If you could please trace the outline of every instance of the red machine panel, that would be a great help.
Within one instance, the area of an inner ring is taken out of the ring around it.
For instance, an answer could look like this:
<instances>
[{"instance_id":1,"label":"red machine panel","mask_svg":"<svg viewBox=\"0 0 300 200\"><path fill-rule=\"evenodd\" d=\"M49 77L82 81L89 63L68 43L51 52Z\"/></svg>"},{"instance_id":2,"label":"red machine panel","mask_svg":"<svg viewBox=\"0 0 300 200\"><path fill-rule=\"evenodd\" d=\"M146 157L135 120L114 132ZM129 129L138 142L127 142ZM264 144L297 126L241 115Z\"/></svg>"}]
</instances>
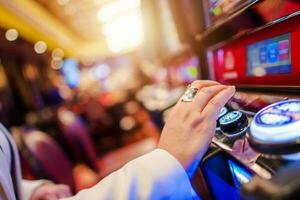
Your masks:
<instances>
[{"instance_id":1,"label":"red machine panel","mask_svg":"<svg viewBox=\"0 0 300 200\"><path fill-rule=\"evenodd\" d=\"M299 86L300 84L300 16L295 16L281 22L260 30L254 32L250 34L223 44L219 44L211 48L208 52L208 63L211 70L213 78L219 82L231 84L264 85L273 85L280 86L292 85Z\"/></svg>"}]
</instances>

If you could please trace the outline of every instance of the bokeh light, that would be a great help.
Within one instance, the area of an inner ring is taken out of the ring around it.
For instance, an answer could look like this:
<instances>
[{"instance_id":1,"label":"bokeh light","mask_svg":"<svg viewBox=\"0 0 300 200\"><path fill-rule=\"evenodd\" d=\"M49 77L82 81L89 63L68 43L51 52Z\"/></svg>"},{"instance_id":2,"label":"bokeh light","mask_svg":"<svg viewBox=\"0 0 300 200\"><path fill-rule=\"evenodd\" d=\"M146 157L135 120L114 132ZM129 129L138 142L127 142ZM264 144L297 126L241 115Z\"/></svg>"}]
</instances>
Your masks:
<instances>
[{"instance_id":1,"label":"bokeh light","mask_svg":"<svg viewBox=\"0 0 300 200\"><path fill-rule=\"evenodd\" d=\"M57 48L53 50L52 55L52 59L58 61L58 60L62 60L64 56L64 53L62 49L58 48Z\"/></svg>"},{"instance_id":2,"label":"bokeh light","mask_svg":"<svg viewBox=\"0 0 300 200\"><path fill-rule=\"evenodd\" d=\"M35 52L39 54L44 54L42 53L46 52L47 48L47 44L43 41L39 41L35 43L34 48Z\"/></svg>"},{"instance_id":3,"label":"bokeh light","mask_svg":"<svg viewBox=\"0 0 300 200\"><path fill-rule=\"evenodd\" d=\"M9 41L14 41L18 38L19 34L17 30L15 29L8 29L5 34L6 39Z\"/></svg>"}]
</instances>

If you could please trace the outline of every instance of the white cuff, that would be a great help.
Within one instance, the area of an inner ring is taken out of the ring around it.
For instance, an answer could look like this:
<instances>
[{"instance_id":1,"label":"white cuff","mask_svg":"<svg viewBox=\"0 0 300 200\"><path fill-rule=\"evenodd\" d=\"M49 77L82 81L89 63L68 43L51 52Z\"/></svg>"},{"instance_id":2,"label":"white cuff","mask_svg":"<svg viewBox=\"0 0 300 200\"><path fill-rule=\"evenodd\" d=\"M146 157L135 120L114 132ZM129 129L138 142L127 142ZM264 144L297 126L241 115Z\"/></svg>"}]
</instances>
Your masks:
<instances>
[{"instance_id":1,"label":"white cuff","mask_svg":"<svg viewBox=\"0 0 300 200\"><path fill-rule=\"evenodd\" d=\"M37 188L46 183L48 183L51 181L43 180L24 180L23 178L21 185L22 183L23 199L24 200L30 200L33 193Z\"/></svg>"}]
</instances>

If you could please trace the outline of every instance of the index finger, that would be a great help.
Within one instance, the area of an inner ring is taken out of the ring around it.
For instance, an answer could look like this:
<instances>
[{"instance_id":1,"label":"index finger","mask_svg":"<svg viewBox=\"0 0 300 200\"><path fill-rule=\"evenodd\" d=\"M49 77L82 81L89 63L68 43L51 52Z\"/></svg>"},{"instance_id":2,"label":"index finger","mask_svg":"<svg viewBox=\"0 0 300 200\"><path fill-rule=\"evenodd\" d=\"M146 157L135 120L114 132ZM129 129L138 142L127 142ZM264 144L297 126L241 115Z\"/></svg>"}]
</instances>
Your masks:
<instances>
[{"instance_id":1,"label":"index finger","mask_svg":"<svg viewBox=\"0 0 300 200\"><path fill-rule=\"evenodd\" d=\"M218 117L221 109L229 100L234 94L235 92L235 88L234 86L230 86L225 89L221 91L217 94L211 99L210 100L203 110L201 114L210 119L218 120L217 119Z\"/></svg>"}]
</instances>

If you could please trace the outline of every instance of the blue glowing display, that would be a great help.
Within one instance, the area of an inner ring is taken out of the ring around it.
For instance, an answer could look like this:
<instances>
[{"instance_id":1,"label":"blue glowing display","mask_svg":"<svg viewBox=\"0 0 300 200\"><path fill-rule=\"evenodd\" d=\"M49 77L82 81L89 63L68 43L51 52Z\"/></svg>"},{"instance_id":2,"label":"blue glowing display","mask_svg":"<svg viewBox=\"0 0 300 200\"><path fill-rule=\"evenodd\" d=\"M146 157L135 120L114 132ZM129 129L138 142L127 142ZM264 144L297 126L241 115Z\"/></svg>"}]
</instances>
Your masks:
<instances>
[{"instance_id":1,"label":"blue glowing display","mask_svg":"<svg viewBox=\"0 0 300 200\"><path fill-rule=\"evenodd\" d=\"M69 87L74 88L76 88L78 85L80 81L80 71L78 67L78 62L74 59L66 59L65 61L64 59L63 65L61 70L65 80Z\"/></svg>"},{"instance_id":2,"label":"blue glowing display","mask_svg":"<svg viewBox=\"0 0 300 200\"><path fill-rule=\"evenodd\" d=\"M237 200L241 199L240 191L239 190L242 184L248 183L253 177L253 173L236 160L229 155L223 152L219 152L211 156L203 161L201 168L207 184L211 193L213 199L217 200L232 199Z\"/></svg>"},{"instance_id":3,"label":"blue glowing display","mask_svg":"<svg viewBox=\"0 0 300 200\"><path fill-rule=\"evenodd\" d=\"M232 174L234 182L234 185L238 188L240 188L242 184L245 184L251 181L253 174L243 168L235 162L232 160L228 160L228 165L229 163L230 170Z\"/></svg>"}]
</instances>

